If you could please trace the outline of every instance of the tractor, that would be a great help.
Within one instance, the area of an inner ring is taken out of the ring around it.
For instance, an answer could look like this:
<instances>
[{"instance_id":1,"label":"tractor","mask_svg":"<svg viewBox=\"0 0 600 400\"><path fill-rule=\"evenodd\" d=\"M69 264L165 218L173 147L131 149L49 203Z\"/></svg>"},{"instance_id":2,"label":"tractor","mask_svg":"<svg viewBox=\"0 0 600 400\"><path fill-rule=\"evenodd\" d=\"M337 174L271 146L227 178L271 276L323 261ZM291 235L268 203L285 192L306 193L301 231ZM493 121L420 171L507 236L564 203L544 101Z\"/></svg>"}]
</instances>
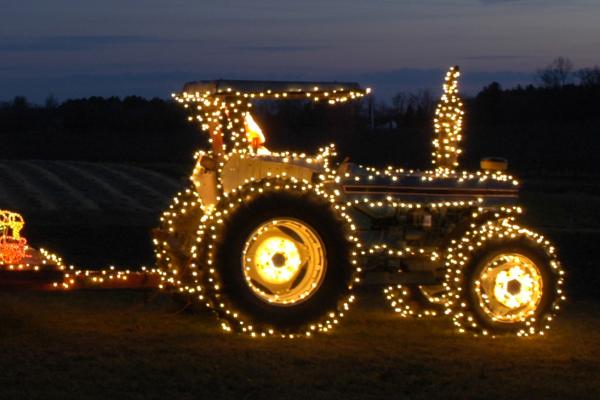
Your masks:
<instances>
[{"instance_id":1,"label":"tractor","mask_svg":"<svg viewBox=\"0 0 600 400\"><path fill-rule=\"evenodd\" d=\"M252 116L253 104L261 100L277 101L300 100L335 104L364 99L371 92L356 83L219 80L190 82L173 98L189 111L189 120L200 125L209 138L210 148L198 151L189 186L176 195L153 234L161 287L183 302L204 304L216 313L224 330L260 337L271 336L296 337L331 331L348 314L357 297L356 289L364 280L384 283L384 294L393 310L405 317L448 315L458 331L479 335L520 335L545 334L563 298L564 274L554 248L547 238L519 224L518 181L506 172L507 161L493 157L482 160L480 171L460 171L463 109L458 93L459 68L453 66L446 74L443 94L435 112L432 167L424 171L395 167L375 168L340 159L333 144L316 150L313 154L270 151L265 134Z\"/></svg>"}]
</instances>

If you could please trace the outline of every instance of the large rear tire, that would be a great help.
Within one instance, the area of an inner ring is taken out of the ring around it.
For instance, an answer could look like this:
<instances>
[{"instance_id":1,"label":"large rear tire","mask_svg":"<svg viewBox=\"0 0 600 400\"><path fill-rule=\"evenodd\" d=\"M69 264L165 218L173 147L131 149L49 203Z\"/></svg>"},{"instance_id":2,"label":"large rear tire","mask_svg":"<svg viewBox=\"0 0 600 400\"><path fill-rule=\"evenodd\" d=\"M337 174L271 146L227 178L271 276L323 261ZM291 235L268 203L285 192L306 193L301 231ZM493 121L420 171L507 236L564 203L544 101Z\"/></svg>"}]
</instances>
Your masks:
<instances>
[{"instance_id":1,"label":"large rear tire","mask_svg":"<svg viewBox=\"0 0 600 400\"><path fill-rule=\"evenodd\" d=\"M306 184L300 185L285 181L269 181L250 185L227 199L231 207L223 206L224 212L213 213L204 235L206 243L206 262L210 273L206 275L205 285L207 298L223 322L223 329L248 333L253 336L265 336L270 334L297 335L330 330L344 314L354 297L350 293L359 271L354 260L356 245L347 216L335 209L330 200Z\"/></svg>"}]
</instances>

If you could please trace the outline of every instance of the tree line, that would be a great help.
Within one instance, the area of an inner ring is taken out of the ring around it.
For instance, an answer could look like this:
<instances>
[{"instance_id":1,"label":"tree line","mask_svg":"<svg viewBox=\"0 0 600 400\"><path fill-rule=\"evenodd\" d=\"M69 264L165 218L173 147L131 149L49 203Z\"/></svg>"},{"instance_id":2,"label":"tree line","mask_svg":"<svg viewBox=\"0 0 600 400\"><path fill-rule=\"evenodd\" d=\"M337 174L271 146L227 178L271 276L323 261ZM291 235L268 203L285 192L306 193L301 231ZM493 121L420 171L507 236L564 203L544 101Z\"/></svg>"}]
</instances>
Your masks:
<instances>
[{"instance_id":1,"label":"tree line","mask_svg":"<svg viewBox=\"0 0 600 400\"><path fill-rule=\"evenodd\" d=\"M569 173L600 173L600 168L595 161L600 145L600 67L574 69L571 60L559 57L546 67L537 70L537 83L504 90L498 82L492 82L473 97L465 98L464 165L475 169L480 158L487 156L501 156L509 159L511 168L519 173L536 172ZM197 126L188 122L186 110L172 101L131 96L106 98L94 97L59 102L50 96L44 105L32 105L23 96L0 104L0 159L59 159L105 161L190 163L195 149L206 144L205 135L200 134ZM342 155L348 155L358 162L383 165L390 164L418 168L429 168L433 130L432 121L437 99L428 91L423 90L413 93L399 92L389 104L365 101L332 107L308 102L288 101L259 103L255 110L257 120L265 129L270 147L277 150L294 149L310 152L320 145L336 143Z\"/></svg>"},{"instance_id":2,"label":"tree line","mask_svg":"<svg viewBox=\"0 0 600 400\"><path fill-rule=\"evenodd\" d=\"M24 97L16 97L13 101L0 103L0 158L11 159L60 159L106 161L165 161L188 160L192 157L190 149L199 146L200 138L193 126L187 123L185 111L173 102L157 98L148 100L137 96L124 97L126 98L111 97L107 98L93 97L82 99L67 100L59 104L53 97L49 97L43 106L30 104Z\"/></svg>"}]
</instances>

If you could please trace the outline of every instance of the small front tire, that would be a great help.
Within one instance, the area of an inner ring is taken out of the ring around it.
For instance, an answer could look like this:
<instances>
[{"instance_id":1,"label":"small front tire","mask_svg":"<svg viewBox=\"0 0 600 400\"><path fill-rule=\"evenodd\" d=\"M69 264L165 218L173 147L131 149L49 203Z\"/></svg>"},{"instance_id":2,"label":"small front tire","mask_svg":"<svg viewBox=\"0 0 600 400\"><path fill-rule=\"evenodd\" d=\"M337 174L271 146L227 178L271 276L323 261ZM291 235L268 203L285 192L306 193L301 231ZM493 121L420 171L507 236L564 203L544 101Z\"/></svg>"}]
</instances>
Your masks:
<instances>
[{"instance_id":1,"label":"small front tire","mask_svg":"<svg viewBox=\"0 0 600 400\"><path fill-rule=\"evenodd\" d=\"M476 334L516 334L520 336L542 333L547 330L560 301L564 298L562 291L563 273L552 246L539 235L519 226L506 223L489 223L469 233L449 250L446 284L448 291L445 312L451 315L460 332L469 331Z\"/></svg>"}]
</instances>

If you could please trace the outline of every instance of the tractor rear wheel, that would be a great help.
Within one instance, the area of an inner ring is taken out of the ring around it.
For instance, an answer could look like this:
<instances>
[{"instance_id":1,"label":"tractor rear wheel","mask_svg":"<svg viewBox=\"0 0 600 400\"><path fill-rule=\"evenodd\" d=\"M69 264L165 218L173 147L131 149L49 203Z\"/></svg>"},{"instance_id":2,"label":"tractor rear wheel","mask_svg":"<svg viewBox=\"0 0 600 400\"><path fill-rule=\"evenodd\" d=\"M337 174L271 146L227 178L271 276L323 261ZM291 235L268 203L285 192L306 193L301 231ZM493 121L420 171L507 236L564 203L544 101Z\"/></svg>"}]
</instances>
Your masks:
<instances>
[{"instance_id":1,"label":"tractor rear wheel","mask_svg":"<svg viewBox=\"0 0 600 400\"><path fill-rule=\"evenodd\" d=\"M204 285L210 301L224 323L224 328L262 336L279 333L284 335L307 334L318 331L328 331L343 315L353 298L349 293L356 279L357 268L353 259L355 245L348 220L339 213L325 197L309 189L302 190L285 181L277 181L258 190L247 189L228 199L229 203L238 205L226 213L215 213L205 235L209 273Z\"/></svg>"}]
</instances>

